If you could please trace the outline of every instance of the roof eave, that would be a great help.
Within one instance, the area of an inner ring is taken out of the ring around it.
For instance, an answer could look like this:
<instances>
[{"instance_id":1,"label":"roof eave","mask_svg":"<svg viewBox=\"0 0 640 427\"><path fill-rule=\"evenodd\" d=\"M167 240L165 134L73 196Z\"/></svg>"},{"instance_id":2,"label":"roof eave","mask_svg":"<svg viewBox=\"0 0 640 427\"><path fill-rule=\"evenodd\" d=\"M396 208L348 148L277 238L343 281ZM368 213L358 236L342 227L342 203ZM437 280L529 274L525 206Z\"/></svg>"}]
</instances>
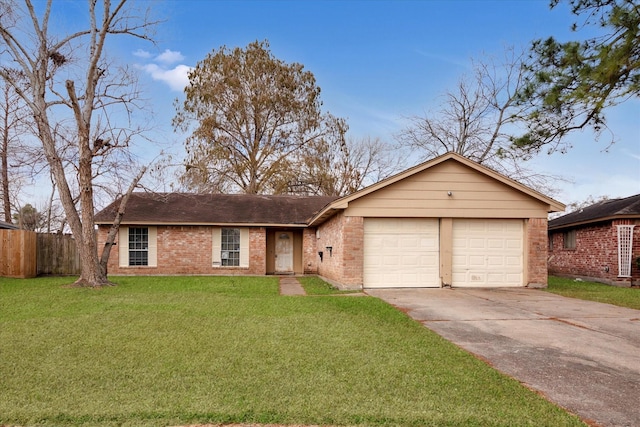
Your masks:
<instances>
[{"instance_id":1,"label":"roof eave","mask_svg":"<svg viewBox=\"0 0 640 427\"><path fill-rule=\"evenodd\" d=\"M161 221L124 221L119 225L124 226L134 225L147 226L207 226L230 227L267 227L290 228L306 228L308 224L292 223L241 223L233 222L235 223L215 222L183 222ZM96 221L95 225L102 226L100 225L110 226L114 223L111 221Z\"/></svg>"},{"instance_id":2,"label":"roof eave","mask_svg":"<svg viewBox=\"0 0 640 427\"><path fill-rule=\"evenodd\" d=\"M581 221L577 221L555 226L549 226L548 229L550 231L554 231L563 229L570 228L602 222L625 219L640 219L640 214L632 214L626 215L623 214L619 215L613 215L585 220Z\"/></svg>"}]
</instances>

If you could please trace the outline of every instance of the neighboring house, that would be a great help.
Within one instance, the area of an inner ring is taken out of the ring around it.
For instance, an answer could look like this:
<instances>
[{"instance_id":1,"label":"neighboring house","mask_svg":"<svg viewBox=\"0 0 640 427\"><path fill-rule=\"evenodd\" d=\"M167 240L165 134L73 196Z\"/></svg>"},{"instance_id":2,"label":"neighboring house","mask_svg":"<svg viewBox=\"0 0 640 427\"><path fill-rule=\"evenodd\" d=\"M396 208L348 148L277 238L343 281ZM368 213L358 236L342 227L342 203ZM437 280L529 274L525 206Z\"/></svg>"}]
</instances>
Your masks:
<instances>
[{"instance_id":1,"label":"neighboring house","mask_svg":"<svg viewBox=\"0 0 640 427\"><path fill-rule=\"evenodd\" d=\"M348 196L340 198L291 196L162 194L134 193L129 200L108 266L109 274L180 274L316 274L343 288L407 287L547 286L547 213L564 210L564 205L502 175L456 154L450 153L419 165ZM102 247L118 206L119 199L96 215L99 241Z\"/></svg>"},{"instance_id":2,"label":"neighboring house","mask_svg":"<svg viewBox=\"0 0 640 427\"><path fill-rule=\"evenodd\" d=\"M638 259L640 255L640 194L629 197L603 201L549 221L549 259L548 266L550 274L574 277L616 285L627 286L640 283L640 267Z\"/></svg>"},{"instance_id":3,"label":"neighboring house","mask_svg":"<svg viewBox=\"0 0 640 427\"><path fill-rule=\"evenodd\" d=\"M16 230L20 228L10 223L4 221L0 221L0 229L12 229Z\"/></svg>"}]
</instances>

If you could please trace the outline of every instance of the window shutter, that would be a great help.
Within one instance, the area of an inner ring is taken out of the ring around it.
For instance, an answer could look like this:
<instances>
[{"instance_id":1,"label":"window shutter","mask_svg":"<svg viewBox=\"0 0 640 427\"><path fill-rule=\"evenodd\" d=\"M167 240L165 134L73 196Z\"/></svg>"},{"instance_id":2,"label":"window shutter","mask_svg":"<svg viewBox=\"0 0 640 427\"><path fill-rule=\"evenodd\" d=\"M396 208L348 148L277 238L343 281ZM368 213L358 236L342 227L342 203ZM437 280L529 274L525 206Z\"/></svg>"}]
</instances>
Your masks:
<instances>
[{"instance_id":1,"label":"window shutter","mask_svg":"<svg viewBox=\"0 0 640 427\"><path fill-rule=\"evenodd\" d=\"M119 265L121 267L127 267L129 263L129 231L128 227L120 227L118 231L118 241Z\"/></svg>"},{"instance_id":2,"label":"window shutter","mask_svg":"<svg viewBox=\"0 0 640 427\"><path fill-rule=\"evenodd\" d=\"M157 227L148 227L148 267L157 267Z\"/></svg>"},{"instance_id":3,"label":"window shutter","mask_svg":"<svg viewBox=\"0 0 640 427\"><path fill-rule=\"evenodd\" d=\"M240 267L245 268L249 267L249 228L240 228Z\"/></svg>"},{"instance_id":4,"label":"window shutter","mask_svg":"<svg viewBox=\"0 0 640 427\"><path fill-rule=\"evenodd\" d=\"M221 227L213 227L212 232L212 263L213 267L221 267Z\"/></svg>"}]
</instances>

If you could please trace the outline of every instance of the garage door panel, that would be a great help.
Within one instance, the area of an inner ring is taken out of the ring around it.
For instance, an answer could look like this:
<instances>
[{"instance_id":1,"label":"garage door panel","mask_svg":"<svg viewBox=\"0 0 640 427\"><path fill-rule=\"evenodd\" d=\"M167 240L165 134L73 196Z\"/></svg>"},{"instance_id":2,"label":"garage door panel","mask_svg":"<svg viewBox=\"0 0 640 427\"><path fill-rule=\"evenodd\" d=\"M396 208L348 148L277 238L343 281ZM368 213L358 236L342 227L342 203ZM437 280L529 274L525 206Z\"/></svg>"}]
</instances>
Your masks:
<instances>
[{"instance_id":1,"label":"garage door panel","mask_svg":"<svg viewBox=\"0 0 640 427\"><path fill-rule=\"evenodd\" d=\"M470 268L479 267L483 267L485 264L485 257L483 256L468 256L466 265Z\"/></svg>"},{"instance_id":2,"label":"garage door panel","mask_svg":"<svg viewBox=\"0 0 640 427\"><path fill-rule=\"evenodd\" d=\"M408 235L410 236L398 236L399 249L403 250L414 250L418 248L419 246L419 238L416 236Z\"/></svg>"},{"instance_id":3,"label":"garage door panel","mask_svg":"<svg viewBox=\"0 0 640 427\"><path fill-rule=\"evenodd\" d=\"M466 245L466 247L480 249L485 249L486 247L487 242L486 241L482 239L472 238L471 240L470 238L468 245Z\"/></svg>"},{"instance_id":4,"label":"garage door panel","mask_svg":"<svg viewBox=\"0 0 640 427\"><path fill-rule=\"evenodd\" d=\"M506 257L506 264L507 266L515 268L519 270L522 268L522 259L519 257Z\"/></svg>"},{"instance_id":5,"label":"garage door panel","mask_svg":"<svg viewBox=\"0 0 640 427\"><path fill-rule=\"evenodd\" d=\"M502 267L509 264L509 261L503 257L497 256L488 256L486 259L487 265L491 267Z\"/></svg>"},{"instance_id":6,"label":"garage door panel","mask_svg":"<svg viewBox=\"0 0 640 427\"><path fill-rule=\"evenodd\" d=\"M523 220L474 219L454 219L453 226L452 286L466 287L523 286Z\"/></svg>"},{"instance_id":7,"label":"garage door panel","mask_svg":"<svg viewBox=\"0 0 640 427\"><path fill-rule=\"evenodd\" d=\"M439 251L439 242L437 238L421 238L420 241L420 246L423 250L434 251Z\"/></svg>"},{"instance_id":8,"label":"garage door panel","mask_svg":"<svg viewBox=\"0 0 640 427\"><path fill-rule=\"evenodd\" d=\"M427 219L365 218L364 225L364 287L368 288L385 287L440 287L439 270L439 230L438 219Z\"/></svg>"},{"instance_id":9,"label":"garage door panel","mask_svg":"<svg viewBox=\"0 0 640 427\"><path fill-rule=\"evenodd\" d=\"M403 267L414 268L419 267L421 259L418 256L414 255L405 255L400 258L400 263Z\"/></svg>"},{"instance_id":10,"label":"garage door panel","mask_svg":"<svg viewBox=\"0 0 640 427\"><path fill-rule=\"evenodd\" d=\"M511 239L506 241L507 248L512 249L517 249L522 250L523 246L523 244L522 240L511 240Z\"/></svg>"},{"instance_id":11,"label":"garage door panel","mask_svg":"<svg viewBox=\"0 0 640 427\"><path fill-rule=\"evenodd\" d=\"M500 250L504 249L507 244L504 240L496 239L488 239L487 242L486 249L491 250Z\"/></svg>"}]
</instances>

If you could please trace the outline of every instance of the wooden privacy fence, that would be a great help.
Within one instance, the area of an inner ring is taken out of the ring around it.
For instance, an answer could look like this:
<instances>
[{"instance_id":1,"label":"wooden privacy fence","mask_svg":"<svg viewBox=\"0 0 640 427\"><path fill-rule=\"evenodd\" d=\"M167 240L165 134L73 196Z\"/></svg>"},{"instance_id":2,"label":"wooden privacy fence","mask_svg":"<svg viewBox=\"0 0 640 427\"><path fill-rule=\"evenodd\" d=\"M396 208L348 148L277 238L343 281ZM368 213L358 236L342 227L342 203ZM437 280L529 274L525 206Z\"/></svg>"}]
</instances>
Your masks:
<instances>
[{"instance_id":1,"label":"wooden privacy fence","mask_svg":"<svg viewBox=\"0 0 640 427\"><path fill-rule=\"evenodd\" d=\"M81 270L80 267L80 258L72 235L66 234L59 234L37 233L37 275L79 275Z\"/></svg>"},{"instance_id":2,"label":"wooden privacy fence","mask_svg":"<svg viewBox=\"0 0 640 427\"><path fill-rule=\"evenodd\" d=\"M30 278L39 275L80 275L80 258L76 246L75 241L71 235L40 233L36 233L32 231L0 229L0 277Z\"/></svg>"},{"instance_id":3,"label":"wooden privacy fence","mask_svg":"<svg viewBox=\"0 0 640 427\"><path fill-rule=\"evenodd\" d=\"M0 276L22 278L35 277L37 273L36 246L36 233L32 231L7 229L0 229Z\"/></svg>"}]
</instances>

